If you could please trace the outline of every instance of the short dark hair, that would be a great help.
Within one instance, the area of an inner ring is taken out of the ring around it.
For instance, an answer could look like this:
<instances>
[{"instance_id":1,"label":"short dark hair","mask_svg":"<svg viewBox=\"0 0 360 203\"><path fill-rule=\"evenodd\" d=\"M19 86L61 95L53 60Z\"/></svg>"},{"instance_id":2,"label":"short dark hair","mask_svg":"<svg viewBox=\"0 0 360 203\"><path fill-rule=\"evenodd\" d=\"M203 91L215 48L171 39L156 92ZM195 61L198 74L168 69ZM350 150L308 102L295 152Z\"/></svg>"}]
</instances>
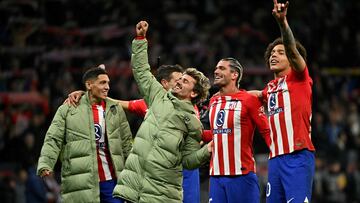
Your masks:
<instances>
[{"instance_id":1,"label":"short dark hair","mask_svg":"<svg viewBox=\"0 0 360 203\"><path fill-rule=\"evenodd\" d=\"M201 72L197 70L194 68L187 68L184 73L185 74L190 76L195 79L196 82L193 91L198 94L195 98L193 98L191 102L194 104L197 104L203 101L207 98L209 94L209 90L211 86L210 83L209 79Z\"/></svg>"},{"instance_id":2,"label":"short dark hair","mask_svg":"<svg viewBox=\"0 0 360 203\"><path fill-rule=\"evenodd\" d=\"M97 79L98 75L105 74L107 75L107 71L99 67L94 67L89 69L83 74L82 81L85 86L86 81L90 80Z\"/></svg>"},{"instance_id":3,"label":"short dark hair","mask_svg":"<svg viewBox=\"0 0 360 203\"><path fill-rule=\"evenodd\" d=\"M161 82L162 79L166 79L164 80L169 81L171 80L171 74L175 72L178 72L183 73L184 70L183 67L177 64L175 65L162 65L157 69L156 74L156 78L158 82Z\"/></svg>"},{"instance_id":4,"label":"short dark hair","mask_svg":"<svg viewBox=\"0 0 360 203\"><path fill-rule=\"evenodd\" d=\"M239 89L240 85L240 82L242 78L243 74L243 67L240 63L239 61L234 58L228 57L229 58L224 58L220 60L223 61L228 61L229 63L229 67L230 65L231 70L238 72L238 77L236 81L237 86Z\"/></svg>"},{"instance_id":5,"label":"short dark hair","mask_svg":"<svg viewBox=\"0 0 360 203\"><path fill-rule=\"evenodd\" d=\"M275 46L280 44L284 44L282 38L280 37L276 39L271 43L267 46L264 56L265 61L266 65L269 69L270 66L269 64L269 60L272 51ZM300 54L304 59L306 62L307 54L306 49L304 47L298 40L295 40L296 44L296 47Z\"/></svg>"}]
</instances>

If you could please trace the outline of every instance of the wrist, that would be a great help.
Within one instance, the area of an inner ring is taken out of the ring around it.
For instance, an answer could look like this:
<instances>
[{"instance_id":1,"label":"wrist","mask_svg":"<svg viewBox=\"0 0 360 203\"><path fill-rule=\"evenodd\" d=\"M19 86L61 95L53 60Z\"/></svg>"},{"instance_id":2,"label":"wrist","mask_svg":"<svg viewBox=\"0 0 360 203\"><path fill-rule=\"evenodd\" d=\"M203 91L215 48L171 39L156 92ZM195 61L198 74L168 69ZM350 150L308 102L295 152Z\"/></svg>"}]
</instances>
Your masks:
<instances>
[{"instance_id":1,"label":"wrist","mask_svg":"<svg viewBox=\"0 0 360 203\"><path fill-rule=\"evenodd\" d=\"M144 36L136 36L135 39L138 40L142 40L147 38Z\"/></svg>"},{"instance_id":2,"label":"wrist","mask_svg":"<svg viewBox=\"0 0 360 203\"><path fill-rule=\"evenodd\" d=\"M287 21L288 20L284 19L280 21L278 21L279 26L283 28L286 28L287 26Z\"/></svg>"}]
</instances>

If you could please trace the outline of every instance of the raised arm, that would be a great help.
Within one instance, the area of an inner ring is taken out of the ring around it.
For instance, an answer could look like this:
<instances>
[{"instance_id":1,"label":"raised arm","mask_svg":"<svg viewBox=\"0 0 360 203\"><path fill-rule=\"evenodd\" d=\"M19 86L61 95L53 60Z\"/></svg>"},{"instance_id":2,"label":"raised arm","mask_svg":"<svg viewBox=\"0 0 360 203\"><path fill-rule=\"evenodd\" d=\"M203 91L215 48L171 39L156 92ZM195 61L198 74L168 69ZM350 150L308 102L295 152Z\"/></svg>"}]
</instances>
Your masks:
<instances>
[{"instance_id":1,"label":"raised arm","mask_svg":"<svg viewBox=\"0 0 360 203\"><path fill-rule=\"evenodd\" d=\"M132 43L132 50L131 63L133 71L134 77L138 85L141 94L144 98L149 107L150 107L153 100L155 96L158 96L161 91L164 95L166 92L162 86L155 78L152 74L150 70L150 66L148 60L148 54L147 50L148 48L148 44L146 39L146 35L148 28L148 23L145 21L140 21L136 26L136 37Z\"/></svg>"},{"instance_id":2,"label":"raised arm","mask_svg":"<svg viewBox=\"0 0 360 203\"><path fill-rule=\"evenodd\" d=\"M306 63L304 59L300 54L296 47L296 42L287 20L287 12L289 4L288 0L285 4L283 3L278 3L277 0L273 0L274 6L272 12L272 14L276 20L280 28L282 39L287 57L291 65L292 69L298 72L302 72L305 68L306 67Z\"/></svg>"}]
</instances>

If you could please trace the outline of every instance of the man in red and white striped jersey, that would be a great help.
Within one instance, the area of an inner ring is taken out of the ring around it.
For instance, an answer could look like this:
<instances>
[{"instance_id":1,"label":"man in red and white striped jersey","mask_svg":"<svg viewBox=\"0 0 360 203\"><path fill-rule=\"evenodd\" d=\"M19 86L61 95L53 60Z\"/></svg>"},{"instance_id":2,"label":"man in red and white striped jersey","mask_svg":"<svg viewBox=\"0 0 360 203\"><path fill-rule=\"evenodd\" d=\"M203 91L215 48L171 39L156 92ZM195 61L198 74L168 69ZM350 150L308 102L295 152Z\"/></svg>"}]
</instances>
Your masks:
<instances>
[{"instance_id":1,"label":"man in red and white striped jersey","mask_svg":"<svg viewBox=\"0 0 360 203\"><path fill-rule=\"evenodd\" d=\"M263 91L259 95L267 105L269 117L268 119L271 132L269 171L266 195L267 197L267 202L275 203L284 202L311 202L311 197L312 185L315 167L314 160L314 153L315 149L311 140L312 93L312 86L313 82L310 76L306 63L306 49L297 41L296 41L290 28L286 16L289 2L283 3L278 3L277 0L273 0L274 6L272 12L280 28L282 38L277 39L268 45L264 57L267 65L274 74L275 79L269 82Z\"/></svg>"},{"instance_id":2,"label":"man in red and white striped jersey","mask_svg":"<svg viewBox=\"0 0 360 203\"><path fill-rule=\"evenodd\" d=\"M270 132L265 114L260 100L255 96L248 93L239 87L243 72L243 68L237 60L233 58L224 58L219 61L214 72L214 84L220 87L220 91L211 98L209 106L210 127L213 134L214 147L210 164L210 185L209 202L217 203L244 202L254 203L260 201L260 194L257 176L255 173L255 161L253 155L253 137L256 126L268 145L269 141L269 134Z\"/></svg>"}]
</instances>

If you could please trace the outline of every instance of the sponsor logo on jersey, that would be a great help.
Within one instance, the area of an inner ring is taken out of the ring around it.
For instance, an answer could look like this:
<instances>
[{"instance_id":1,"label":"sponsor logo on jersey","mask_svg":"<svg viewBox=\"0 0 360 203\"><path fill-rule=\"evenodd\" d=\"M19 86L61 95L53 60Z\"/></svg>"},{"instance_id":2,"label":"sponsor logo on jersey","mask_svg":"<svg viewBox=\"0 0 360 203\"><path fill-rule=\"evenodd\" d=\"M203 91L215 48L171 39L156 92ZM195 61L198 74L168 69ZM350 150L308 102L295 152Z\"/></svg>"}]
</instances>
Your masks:
<instances>
[{"instance_id":1,"label":"sponsor logo on jersey","mask_svg":"<svg viewBox=\"0 0 360 203\"><path fill-rule=\"evenodd\" d=\"M277 108L271 111L269 111L269 116L271 116L275 114L280 113L284 111L283 108L279 107L280 108Z\"/></svg>"},{"instance_id":2,"label":"sponsor logo on jersey","mask_svg":"<svg viewBox=\"0 0 360 203\"><path fill-rule=\"evenodd\" d=\"M213 134L228 134L232 132L232 129L228 128L224 128L226 129L215 129L213 130Z\"/></svg>"},{"instance_id":3,"label":"sponsor logo on jersey","mask_svg":"<svg viewBox=\"0 0 360 203\"><path fill-rule=\"evenodd\" d=\"M269 102L269 107L270 111L273 111L276 107L276 96L273 92L271 95L270 93Z\"/></svg>"},{"instance_id":4,"label":"sponsor logo on jersey","mask_svg":"<svg viewBox=\"0 0 360 203\"><path fill-rule=\"evenodd\" d=\"M277 107L276 95L277 94L274 93L270 94L269 101L269 116L271 116L278 113L282 112L285 110L281 107Z\"/></svg>"},{"instance_id":5,"label":"sponsor logo on jersey","mask_svg":"<svg viewBox=\"0 0 360 203\"><path fill-rule=\"evenodd\" d=\"M216 118L216 126L219 127L223 126L223 125L225 121L225 111L223 110L221 110L217 113Z\"/></svg>"},{"instance_id":6,"label":"sponsor logo on jersey","mask_svg":"<svg viewBox=\"0 0 360 203\"><path fill-rule=\"evenodd\" d=\"M95 137L96 141L100 140L102 136L102 129L100 124L96 124L94 125L95 131Z\"/></svg>"}]
</instances>

